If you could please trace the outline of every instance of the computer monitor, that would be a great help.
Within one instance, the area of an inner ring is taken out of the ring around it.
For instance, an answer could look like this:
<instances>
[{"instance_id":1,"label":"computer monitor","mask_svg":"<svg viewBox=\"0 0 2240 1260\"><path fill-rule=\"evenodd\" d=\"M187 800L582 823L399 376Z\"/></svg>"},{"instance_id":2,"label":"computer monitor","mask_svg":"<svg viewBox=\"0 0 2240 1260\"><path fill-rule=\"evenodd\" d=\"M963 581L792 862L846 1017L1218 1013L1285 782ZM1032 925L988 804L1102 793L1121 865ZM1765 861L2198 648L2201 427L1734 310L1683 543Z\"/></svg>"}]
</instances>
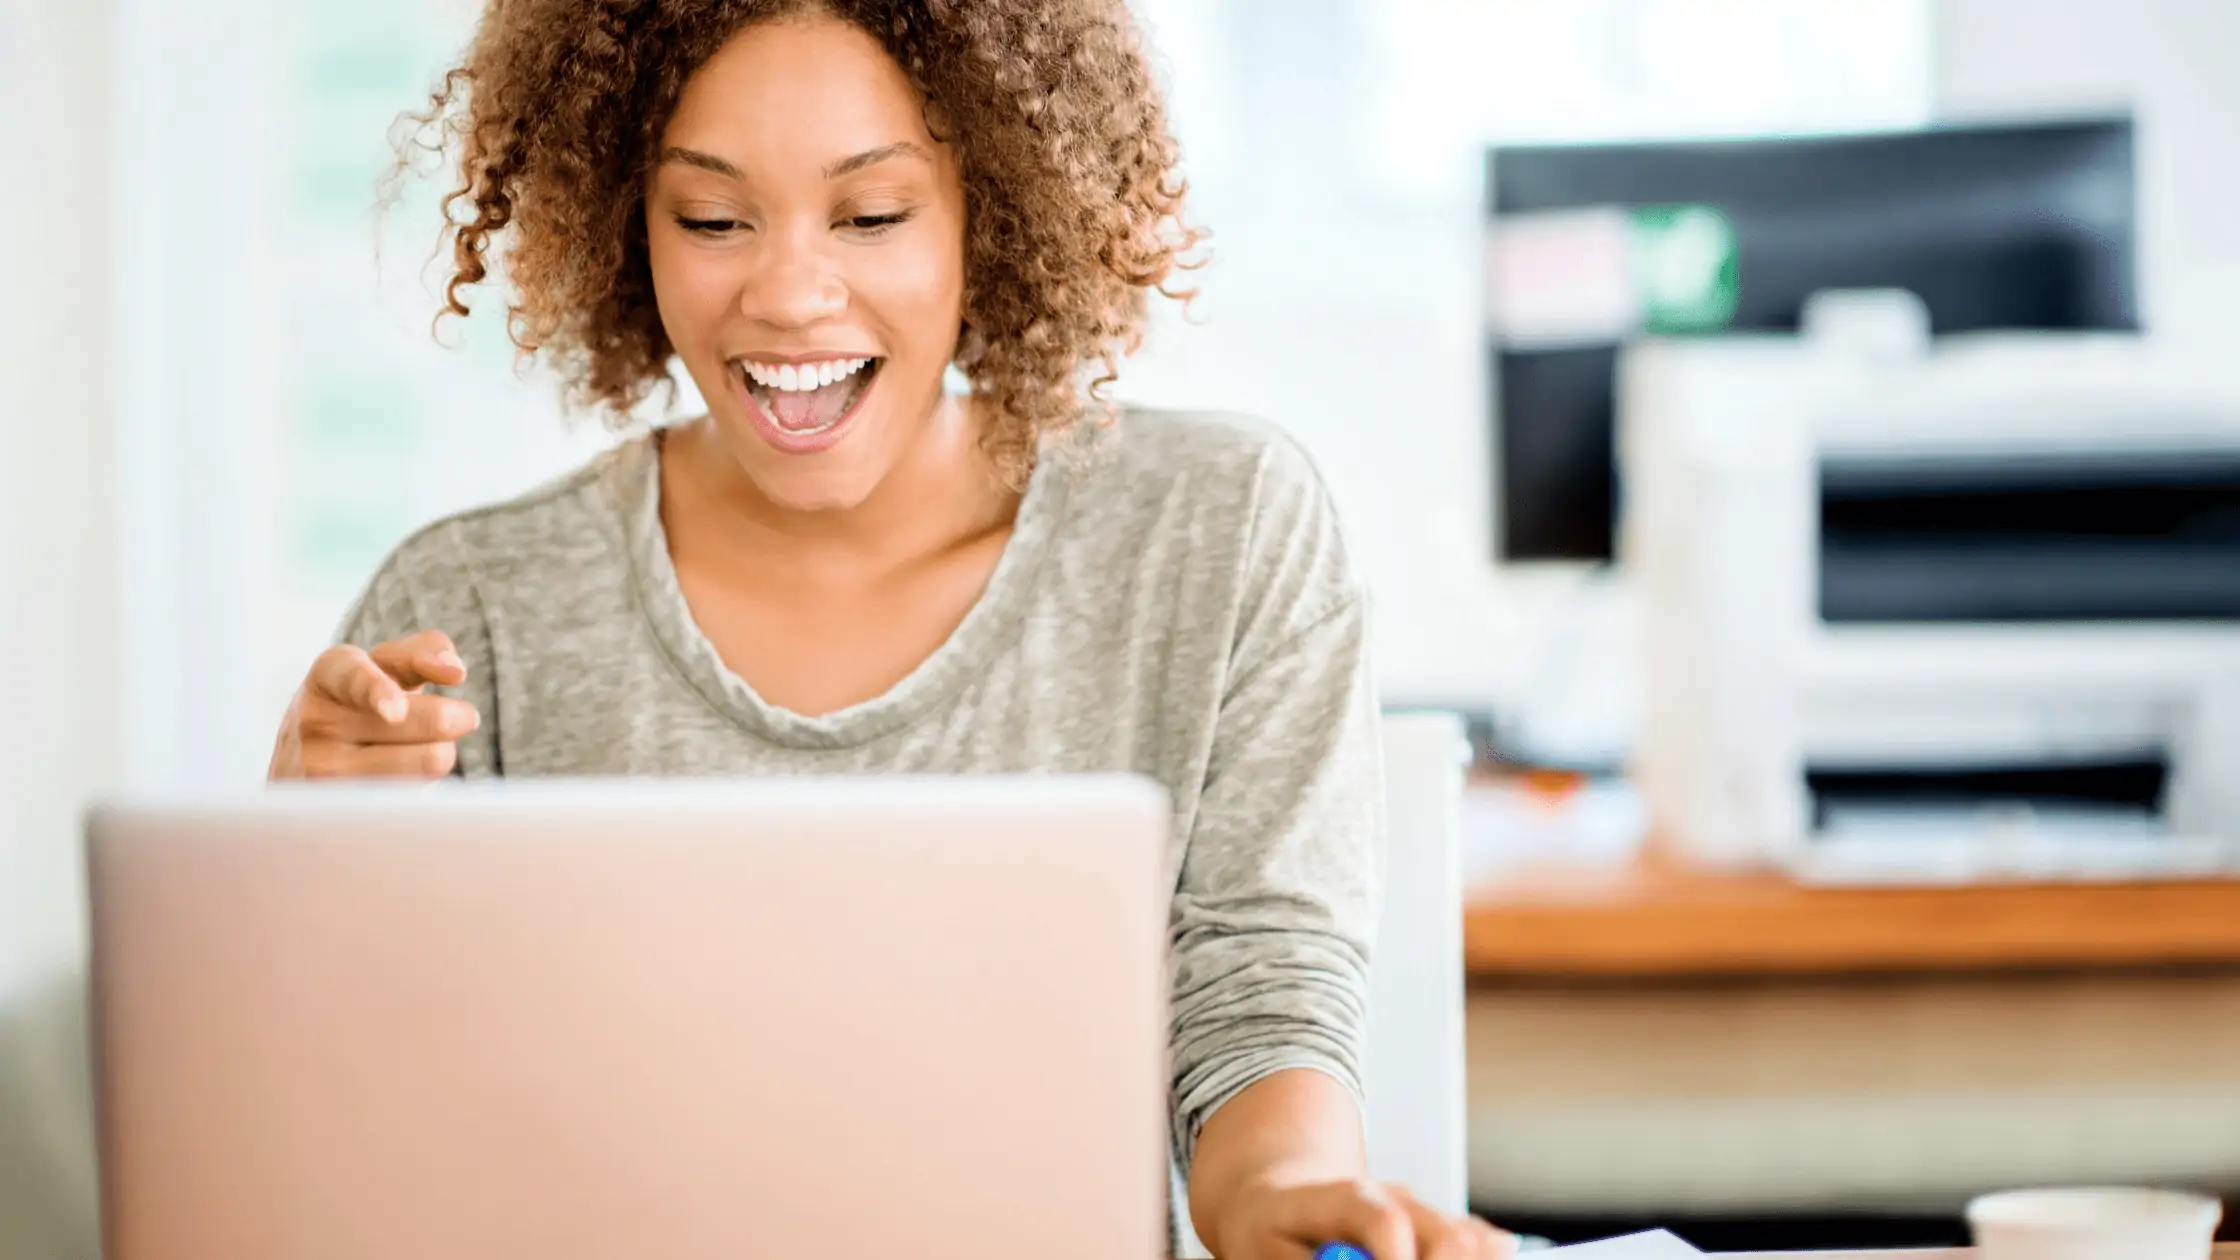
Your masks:
<instances>
[{"instance_id":1,"label":"computer monitor","mask_svg":"<svg viewBox=\"0 0 2240 1260\"><path fill-rule=\"evenodd\" d=\"M1489 355L1495 443L1495 552L1502 560L1610 560L1617 502L1613 396L1617 350L1638 333L1793 330L1808 297L1830 289L1906 289L1922 300L1936 334L1991 329L2137 329L2133 126L2128 117L1817 137L1700 142L1497 147L1489 152ZM1563 292L1584 267L1583 287L1638 278L1642 251L1633 248L1625 276L1593 260L1598 242L1677 241L1706 280L1699 292L1622 310L1626 294ZM1545 320L1515 319L1519 293L1556 299Z\"/></svg>"}]
</instances>

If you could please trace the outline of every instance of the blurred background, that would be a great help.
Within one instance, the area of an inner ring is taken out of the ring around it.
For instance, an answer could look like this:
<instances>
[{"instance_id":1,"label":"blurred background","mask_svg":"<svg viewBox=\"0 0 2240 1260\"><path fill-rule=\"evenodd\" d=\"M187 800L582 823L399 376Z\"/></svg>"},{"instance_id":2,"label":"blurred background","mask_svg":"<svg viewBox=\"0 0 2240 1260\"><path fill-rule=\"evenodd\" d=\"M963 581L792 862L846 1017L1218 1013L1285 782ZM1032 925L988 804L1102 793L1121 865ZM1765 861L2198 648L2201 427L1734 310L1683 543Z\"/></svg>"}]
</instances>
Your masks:
<instances>
[{"instance_id":1,"label":"blurred background","mask_svg":"<svg viewBox=\"0 0 2240 1260\"><path fill-rule=\"evenodd\" d=\"M1464 816L1472 1205L1559 1238L1678 1220L1705 1247L1944 1241L1966 1196L1989 1186L2090 1178L2240 1189L2240 802L2224 780L2240 751L2240 216L2240 5L2185 0L1137 0L1162 64L1212 262L1191 317L1166 308L1120 388L1130 400L1257 411L1297 433L1329 480L1376 596L1378 671L1389 704L1465 712L1477 750ZM288 694L386 548L433 515L514 494L604 443L515 362L493 307L429 336L438 180L408 180L381 206L391 132L471 31L468 0L0 0L0 103L18 119L15 191L0 200L0 979L0 1257L87 1256L94 1209L77 986L84 949L76 817L93 794L255 782Z\"/></svg>"}]
</instances>

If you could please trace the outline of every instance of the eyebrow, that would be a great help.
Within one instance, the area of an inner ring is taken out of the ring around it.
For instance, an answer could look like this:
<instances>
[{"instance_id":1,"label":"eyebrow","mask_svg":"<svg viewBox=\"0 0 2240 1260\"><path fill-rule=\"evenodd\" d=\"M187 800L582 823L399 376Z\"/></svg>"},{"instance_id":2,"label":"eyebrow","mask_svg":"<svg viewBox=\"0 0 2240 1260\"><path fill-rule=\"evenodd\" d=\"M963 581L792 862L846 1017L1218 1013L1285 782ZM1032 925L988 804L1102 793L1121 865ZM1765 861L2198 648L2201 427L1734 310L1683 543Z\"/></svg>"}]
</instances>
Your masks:
<instances>
[{"instance_id":1,"label":"eyebrow","mask_svg":"<svg viewBox=\"0 0 2240 1260\"><path fill-rule=\"evenodd\" d=\"M853 155L826 166L823 173L828 182L887 161L907 157L929 162L931 158L924 148L913 142L901 141Z\"/></svg>"},{"instance_id":2,"label":"eyebrow","mask_svg":"<svg viewBox=\"0 0 2240 1260\"><path fill-rule=\"evenodd\" d=\"M670 146L661 150L657 160L658 164L680 163L702 169L729 178L738 179L743 177L743 172L736 166L721 157L688 148Z\"/></svg>"},{"instance_id":3,"label":"eyebrow","mask_svg":"<svg viewBox=\"0 0 2240 1260\"><path fill-rule=\"evenodd\" d=\"M911 158L931 162L931 157L923 147L911 141L902 141L862 152L828 164L823 171L824 179L831 181L896 158ZM663 149L658 156L658 164L681 163L733 179L744 178L744 173L736 165L721 157L689 148L671 146Z\"/></svg>"}]
</instances>

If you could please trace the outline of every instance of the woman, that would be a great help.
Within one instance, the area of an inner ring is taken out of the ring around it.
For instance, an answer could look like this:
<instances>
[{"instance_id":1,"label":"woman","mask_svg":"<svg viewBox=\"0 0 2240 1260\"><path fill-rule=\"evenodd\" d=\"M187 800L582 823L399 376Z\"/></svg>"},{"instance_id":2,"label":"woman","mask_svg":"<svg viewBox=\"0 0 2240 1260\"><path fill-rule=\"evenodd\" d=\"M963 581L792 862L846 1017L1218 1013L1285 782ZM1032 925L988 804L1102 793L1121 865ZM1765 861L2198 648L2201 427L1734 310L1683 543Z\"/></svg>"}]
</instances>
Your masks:
<instances>
[{"instance_id":1,"label":"woman","mask_svg":"<svg viewBox=\"0 0 2240 1260\"><path fill-rule=\"evenodd\" d=\"M1123 0L496 0L428 116L459 151L450 311L502 251L516 341L555 364L576 400L621 417L683 365L707 401L707 416L634 437L579 472L512 502L437 522L392 553L304 684L276 742L274 778L472 775L1138 771L1164 782L1176 801L1172 1124L1194 1229L1222 1257L1290 1260L1328 1239L1361 1243L1382 1260L1506 1255L1507 1236L1365 1181L1357 1063L1379 839L1379 769L1361 596L1323 488L1301 453L1271 430L1233 418L1133 412L1113 418L1096 396L1143 331L1145 301L1196 239L1181 226L1174 146ZM960 398L943 389L952 366L973 386Z\"/></svg>"}]
</instances>

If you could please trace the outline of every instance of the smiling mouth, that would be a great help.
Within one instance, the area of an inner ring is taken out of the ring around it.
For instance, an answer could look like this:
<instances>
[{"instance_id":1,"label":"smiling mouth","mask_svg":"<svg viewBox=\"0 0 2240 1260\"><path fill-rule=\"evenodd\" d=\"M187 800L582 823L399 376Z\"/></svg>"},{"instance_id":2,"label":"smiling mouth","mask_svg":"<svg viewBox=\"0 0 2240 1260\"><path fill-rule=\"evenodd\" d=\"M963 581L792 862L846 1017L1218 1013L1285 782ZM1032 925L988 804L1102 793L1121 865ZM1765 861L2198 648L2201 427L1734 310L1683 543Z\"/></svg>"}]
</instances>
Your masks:
<instances>
[{"instance_id":1,"label":"smiling mouth","mask_svg":"<svg viewBox=\"0 0 2240 1260\"><path fill-rule=\"evenodd\" d=\"M884 364L883 358L863 358L802 365L770 365L743 359L734 361L732 370L750 397L777 429L790 436L811 437L832 430L849 418Z\"/></svg>"}]
</instances>

